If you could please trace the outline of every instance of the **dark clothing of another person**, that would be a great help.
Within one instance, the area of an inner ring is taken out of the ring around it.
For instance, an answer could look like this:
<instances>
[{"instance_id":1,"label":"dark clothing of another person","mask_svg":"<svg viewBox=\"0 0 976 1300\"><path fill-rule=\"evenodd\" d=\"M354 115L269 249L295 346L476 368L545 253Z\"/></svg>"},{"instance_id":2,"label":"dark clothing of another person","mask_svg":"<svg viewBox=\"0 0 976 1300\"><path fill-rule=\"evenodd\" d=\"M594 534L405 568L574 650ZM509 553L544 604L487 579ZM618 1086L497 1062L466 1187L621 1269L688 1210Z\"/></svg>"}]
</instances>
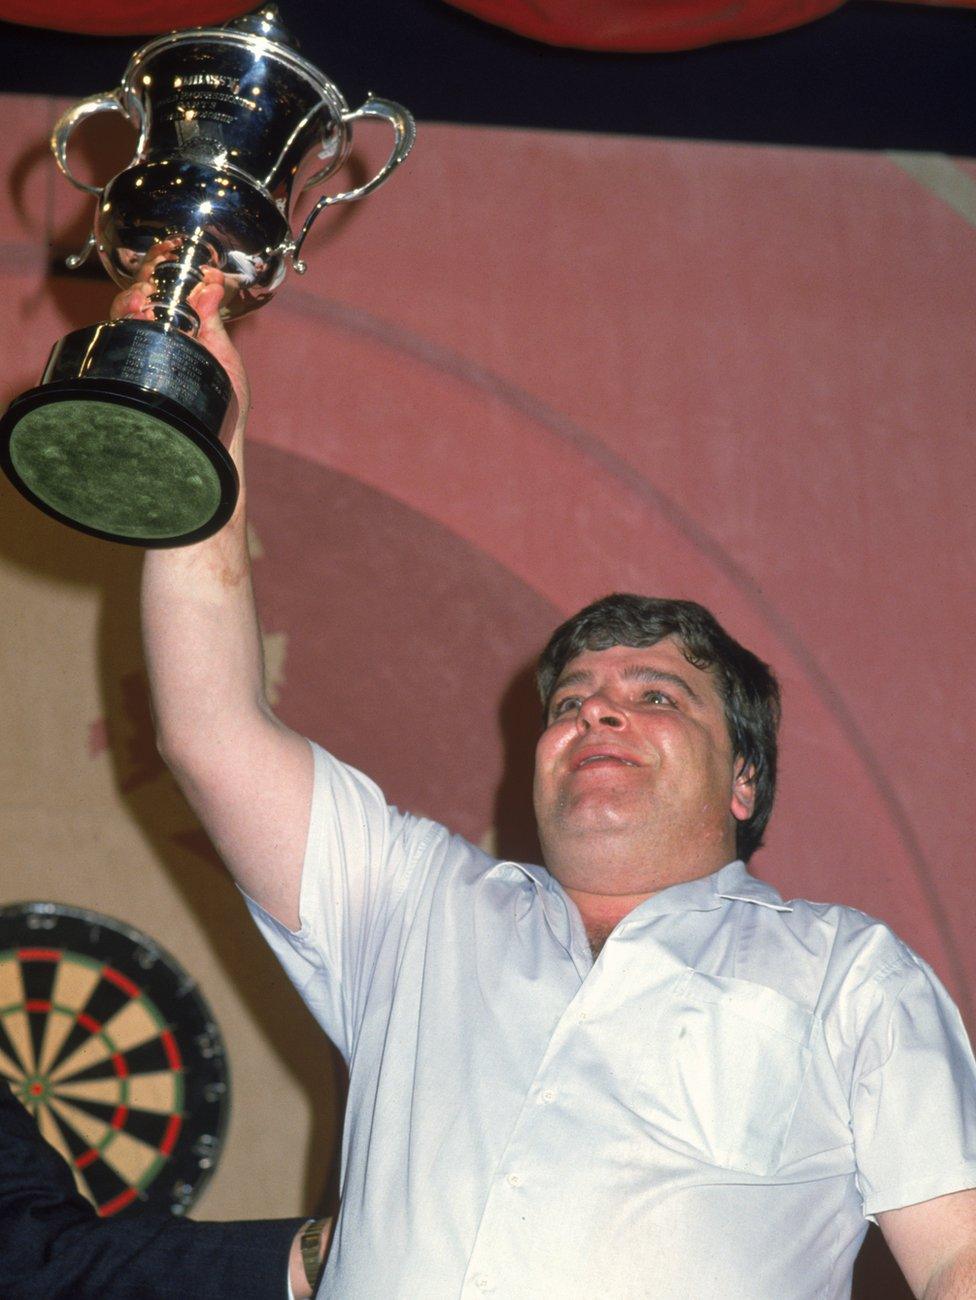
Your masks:
<instances>
[{"instance_id":1,"label":"dark clothing of another person","mask_svg":"<svg viewBox=\"0 0 976 1300\"><path fill-rule=\"evenodd\" d=\"M42 1137L34 1121L0 1077L0 1297L4 1300L214 1300L285 1300L289 1250L302 1219L206 1223L177 1218L165 1212L101 1219L77 1190L69 1167Z\"/></svg>"}]
</instances>

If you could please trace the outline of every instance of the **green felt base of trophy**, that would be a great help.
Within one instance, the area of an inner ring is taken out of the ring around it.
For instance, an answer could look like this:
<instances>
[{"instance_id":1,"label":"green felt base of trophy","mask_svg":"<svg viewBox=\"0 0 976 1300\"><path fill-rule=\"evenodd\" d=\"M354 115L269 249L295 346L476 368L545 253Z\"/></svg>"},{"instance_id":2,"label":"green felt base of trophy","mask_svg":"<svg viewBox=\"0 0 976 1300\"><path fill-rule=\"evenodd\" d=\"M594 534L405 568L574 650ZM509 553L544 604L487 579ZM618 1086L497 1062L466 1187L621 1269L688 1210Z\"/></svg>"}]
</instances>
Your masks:
<instances>
[{"instance_id":1,"label":"green felt base of trophy","mask_svg":"<svg viewBox=\"0 0 976 1300\"><path fill-rule=\"evenodd\" d=\"M173 402L120 381L101 380L94 385L81 379L42 386L17 398L2 421L0 456L9 477L23 494L45 512L79 530L108 539L149 547L182 545L209 536L227 521L237 501L237 473L224 447L211 431L197 427Z\"/></svg>"}]
</instances>

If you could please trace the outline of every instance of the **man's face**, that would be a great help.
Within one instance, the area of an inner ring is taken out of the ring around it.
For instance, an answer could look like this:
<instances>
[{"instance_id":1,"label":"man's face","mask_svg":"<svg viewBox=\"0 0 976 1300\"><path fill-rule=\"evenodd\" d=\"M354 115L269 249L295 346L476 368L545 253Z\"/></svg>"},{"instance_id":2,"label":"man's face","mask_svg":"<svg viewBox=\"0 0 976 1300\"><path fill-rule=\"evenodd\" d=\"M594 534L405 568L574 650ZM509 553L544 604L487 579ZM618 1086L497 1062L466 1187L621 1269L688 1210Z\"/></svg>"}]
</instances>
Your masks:
<instances>
[{"instance_id":1,"label":"man's face","mask_svg":"<svg viewBox=\"0 0 976 1300\"><path fill-rule=\"evenodd\" d=\"M690 665L677 641L667 638L648 648L616 646L606 650L582 652L565 667L552 696L546 726L537 744L534 794L539 833L547 864L559 879L562 861L591 862L596 873L616 845L642 862L665 859L674 864L714 861L714 870L734 855L734 819L749 817L753 804L753 783L732 751L717 681L711 672Z\"/></svg>"}]
</instances>

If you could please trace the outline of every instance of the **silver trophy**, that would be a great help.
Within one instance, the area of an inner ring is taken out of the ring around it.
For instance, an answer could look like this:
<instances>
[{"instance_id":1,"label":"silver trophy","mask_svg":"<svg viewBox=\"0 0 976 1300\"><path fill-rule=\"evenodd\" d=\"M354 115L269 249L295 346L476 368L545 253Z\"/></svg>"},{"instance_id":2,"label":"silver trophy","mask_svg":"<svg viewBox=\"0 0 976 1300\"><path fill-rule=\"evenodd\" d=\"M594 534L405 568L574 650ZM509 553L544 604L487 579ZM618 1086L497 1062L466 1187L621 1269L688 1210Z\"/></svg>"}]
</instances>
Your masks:
<instances>
[{"instance_id":1,"label":"silver trophy","mask_svg":"<svg viewBox=\"0 0 976 1300\"><path fill-rule=\"evenodd\" d=\"M209 266L225 273L224 318L236 318L266 303L283 279L289 258L298 274L305 270L300 251L315 219L328 206L361 198L382 184L407 156L415 138L414 118L398 104L372 96L351 111L338 88L298 52L272 7L217 27L181 31L153 40L134 53L118 89L79 102L56 123L51 142L58 165L71 183L98 198L89 245L68 263L77 266L94 249L115 283L131 286L150 250L165 250L152 273L150 302L155 319L105 322L74 331L55 344L39 385L16 398L0 422L0 462L15 486L44 512L88 534L142 546L185 545L216 532L234 511L238 493L237 472L223 442L229 435L232 390L226 371L195 338L200 319L186 300ZM81 122L101 112L121 113L139 133L134 160L101 189L73 176L67 158L70 135ZM393 127L394 142L385 164L371 180L351 190L318 198L297 236L290 225L293 188L319 186L341 166L351 151L353 122L379 117Z\"/></svg>"}]
</instances>

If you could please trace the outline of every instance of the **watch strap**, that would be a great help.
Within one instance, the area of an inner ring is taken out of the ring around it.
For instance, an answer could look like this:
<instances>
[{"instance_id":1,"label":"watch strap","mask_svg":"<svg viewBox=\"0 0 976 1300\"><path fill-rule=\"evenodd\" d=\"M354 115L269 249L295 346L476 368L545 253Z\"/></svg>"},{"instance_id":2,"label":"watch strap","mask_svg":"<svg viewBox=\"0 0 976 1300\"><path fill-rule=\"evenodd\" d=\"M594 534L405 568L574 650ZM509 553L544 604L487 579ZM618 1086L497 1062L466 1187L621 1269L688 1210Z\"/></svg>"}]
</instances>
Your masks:
<instances>
[{"instance_id":1,"label":"watch strap","mask_svg":"<svg viewBox=\"0 0 976 1300\"><path fill-rule=\"evenodd\" d=\"M302 1230L300 1240L301 1257L305 1276L313 1292L321 1270L322 1262L320 1258L322 1235L328 1220L324 1218L319 1218L308 1222Z\"/></svg>"}]
</instances>

